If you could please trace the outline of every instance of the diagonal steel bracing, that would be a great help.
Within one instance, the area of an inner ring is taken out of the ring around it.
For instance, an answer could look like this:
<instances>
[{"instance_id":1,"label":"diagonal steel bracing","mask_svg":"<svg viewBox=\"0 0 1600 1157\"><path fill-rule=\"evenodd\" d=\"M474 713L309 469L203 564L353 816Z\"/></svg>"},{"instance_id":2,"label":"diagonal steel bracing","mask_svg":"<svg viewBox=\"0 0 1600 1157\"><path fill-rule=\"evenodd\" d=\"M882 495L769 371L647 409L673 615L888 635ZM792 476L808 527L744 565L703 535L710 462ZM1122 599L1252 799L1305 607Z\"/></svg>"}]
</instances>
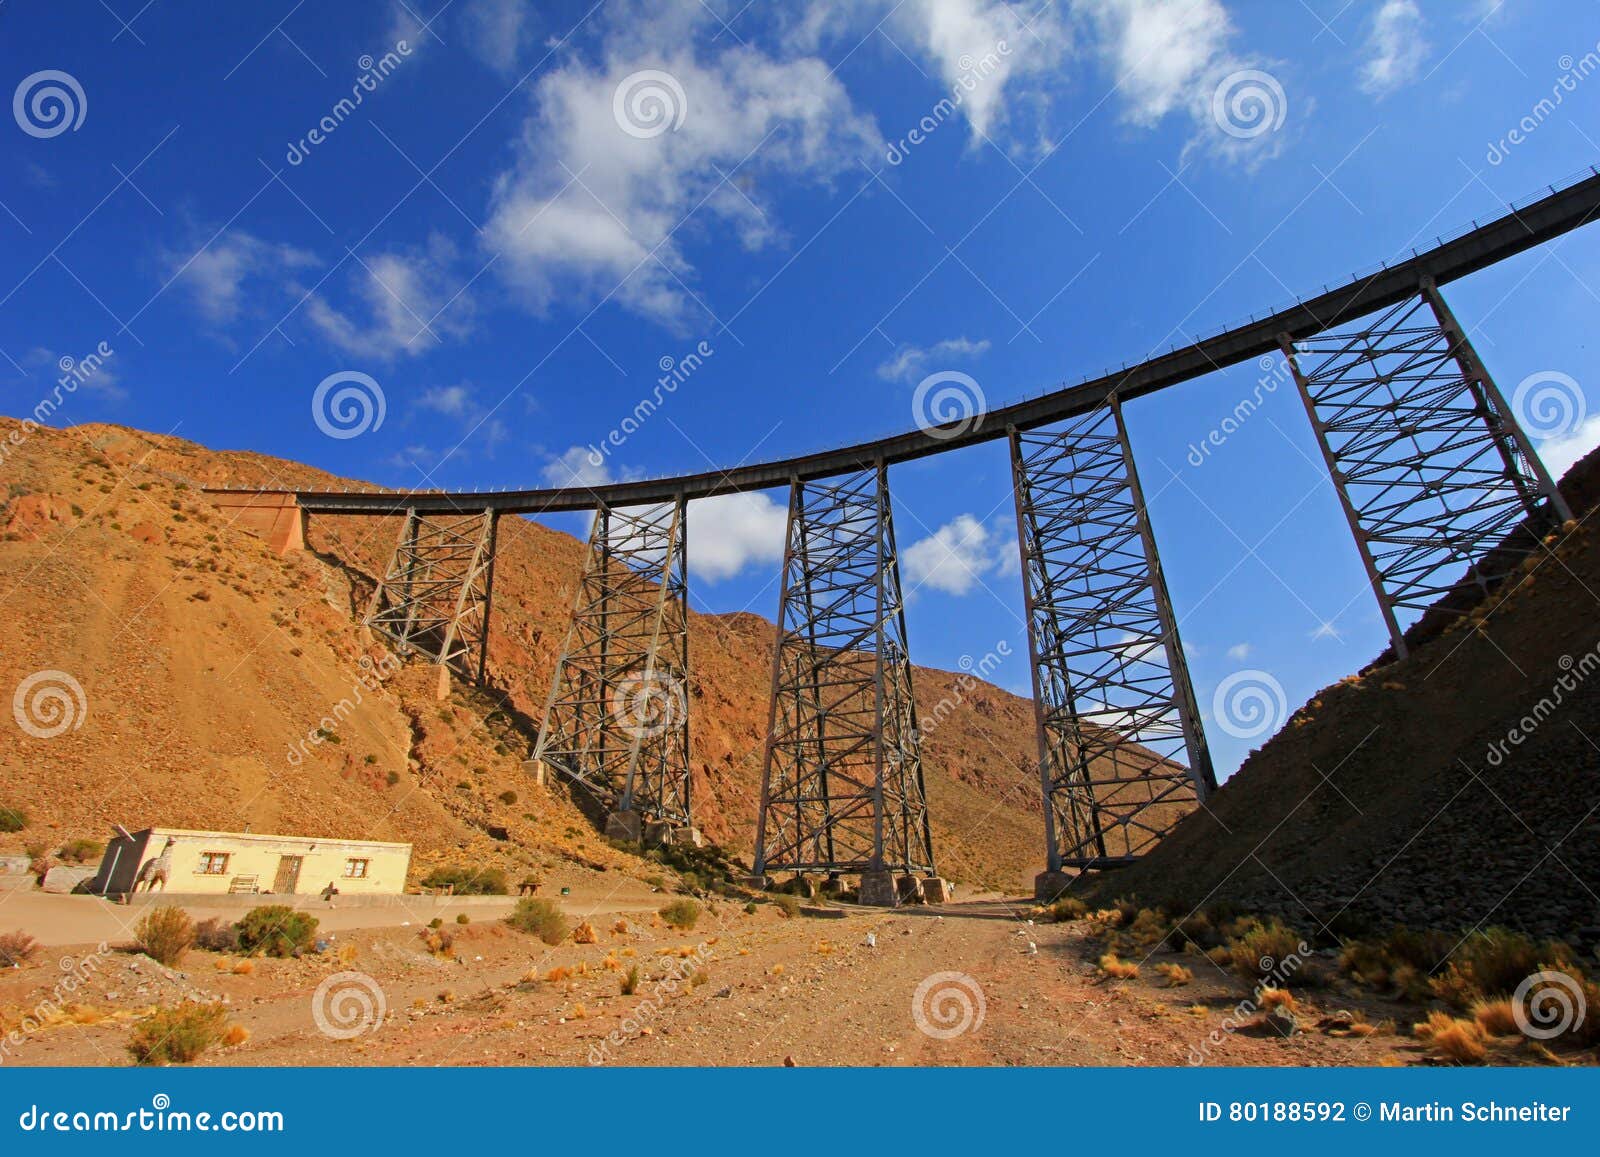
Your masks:
<instances>
[{"instance_id":1,"label":"diagonal steel bracing","mask_svg":"<svg viewBox=\"0 0 1600 1157\"><path fill-rule=\"evenodd\" d=\"M1407 655L1402 618L1412 619L1461 587L1489 589L1539 547L1540 536L1572 514L1466 336L1431 281L1423 281L1419 295L1384 312L1369 325L1280 343L1319 441L1398 657Z\"/></svg>"},{"instance_id":2,"label":"diagonal steel bracing","mask_svg":"<svg viewBox=\"0 0 1600 1157\"><path fill-rule=\"evenodd\" d=\"M934 871L886 468L882 465L827 483L792 482L755 863L756 875L782 870L840 873Z\"/></svg>"},{"instance_id":3,"label":"diagonal steel bracing","mask_svg":"<svg viewBox=\"0 0 1600 1157\"><path fill-rule=\"evenodd\" d=\"M1144 854L1215 786L1211 763L1120 409L1114 398L1109 407L1078 418L1054 433L1009 433L1032 668L1049 871L1118 866Z\"/></svg>"},{"instance_id":4,"label":"diagonal steel bracing","mask_svg":"<svg viewBox=\"0 0 1600 1157\"><path fill-rule=\"evenodd\" d=\"M375 591L365 625L389 639L402 654L420 654L470 680L482 682L485 672L498 512L490 510L463 516L425 516L412 509L404 518L400 537L384 577Z\"/></svg>"},{"instance_id":5,"label":"diagonal steel bracing","mask_svg":"<svg viewBox=\"0 0 1600 1157\"><path fill-rule=\"evenodd\" d=\"M687 699L688 660L686 546L686 503L681 499L662 505L622 509L601 506L597 511L568 635L548 699L535 757L580 784L607 810L646 820L686 826L692 822Z\"/></svg>"}]
</instances>

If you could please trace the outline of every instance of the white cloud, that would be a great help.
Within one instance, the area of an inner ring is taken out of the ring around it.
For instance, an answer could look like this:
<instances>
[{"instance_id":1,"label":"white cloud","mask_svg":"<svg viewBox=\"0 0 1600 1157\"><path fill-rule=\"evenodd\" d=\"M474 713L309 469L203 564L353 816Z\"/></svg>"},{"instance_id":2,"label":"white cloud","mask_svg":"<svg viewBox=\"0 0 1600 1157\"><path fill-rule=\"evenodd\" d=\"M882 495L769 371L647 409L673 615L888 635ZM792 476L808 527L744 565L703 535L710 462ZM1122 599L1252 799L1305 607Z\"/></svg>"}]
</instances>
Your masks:
<instances>
[{"instance_id":1,"label":"white cloud","mask_svg":"<svg viewBox=\"0 0 1600 1157\"><path fill-rule=\"evenodd\" d=\"M734 576L753 563L776 564L783 558L788 509L763 492L748 492L693 501L688 506L689 567L694 578L712 583Z\"/></svg>"},{"instance_id":2,"label":"white cloud","mask_svg":"<svg viewBox=\"0 0 1600 1157\"><path fill-rule=\"evenodd\" d=\"M448 416L460 418L466 417L473 408L470 390L464 384L454 386L428 387L417 400L418 408L432 410Z\"/></svg>"},{"instance_id":3,"label":"white cloud","mask_svg":"<svg viewBox=\"0 0 1600 1157\"><path fill-rule=\"evenodd\" d=\"M242 230L231 230L217 235L191 255L168 254L168 263L175 280L191 295L202 316L208 321L220 325L235 321L247 308L247 289L269 280L274 293L283 290L285 279L292 283L295 273L321 264L311 252L286 244L266 241Z\"/></svg>"},{"instance_id":4,"label":"white cloud","mask_svg":"<svg viewBox=\"0 0 1600 1157\"><path fill-rule=\"evenodd\" d=\"M935 100L948 99L968 122L973 143L1000 132L1013 106L1042 100L1046 89L1063 84L1062 65L1072 50L1074 37L1069 20L1055 4L1020 6L1000 0L814 0L808 6L787 12L786 42L809 52L828 40L853 54L866 38L887 37L891 58L910 57L937 85Z\"/></svg>"},{"instance_id":5,"label":"white cloud","mask_svg":"<svg viewBox=\"0 0 1600 1157\"><path fill-rule=\"evenodd\" d=\"M602 456L593 453L588 447L573 445L558 456L552 456L543 468L542 474L549 486L559 488L577 488L603 485L614 480L607 460Z\"/></svg>"},{"instance_id":6,"label":"white cloud","mask_svg":"<svg viewBox=\"0 0 1600 1157\"><path fill-rule=\"evenodd\" d=\"M493 70L503 75L510 75L516 70L519 52L531 39L535 31L536 14L529 0L473 0L462 10L461 21L463 38L468 49Z\"/></svg>"},{"instance_id":7,"label":"white cloud","mask_svg":"<svg viewBox=\"0 0 1600 1157\"><path fill-rule=\"evenodd\" d=\"M1227 655L1231 660L1238 661L1243 661L1249 656L1252 650L1251 644L1247 643L1238 643L1228 648Z\"/></svg>"},{"instance_id":8,"label":"white cloud","mask_svg":"<svg viewBox=\"0 0 1600 1157\"><path fill-rule=\"evenodd\" d=\"M921 378L929 363L965 358L975 358L986 352L990 346L989 340L972 341L964 337L943 340L926 349L911 344L899 347L892 358L877 367L877 375L884 380L909 382Z\"/></svg>"},{"instance_id":9,"label":"white cloud","mask_svg":"<svg viewBox=\"0 0 1600 1157\"><path fill-rule=\"evenodd\" d=\"M401 355L419 355L448 337L462 337L469 330L473 303L465 292L452 297L448 289L446 268L455 255L447 242L434 237L427 253L388 253L367 257L351 267L349 282L355 302L354 308L339 309L320 293L311 297L304 306L308 320L333 346L354 357L387 362Z\"/></svg>"},{"instance_id":10,"label":"white cloud","mask_svg":"<svg viewBox=\"0 0 1600 1157\"><path fill-rule=\"evenodd\" d=\"M1385 0L1374 16L1366 46L1369 56L1361 71L1361 86L1364 91L1377 96L1386 95L1416 79L1429 48L1423 36L1424 20L1415 0Z\"/></svg>"},{"instance_id":11,"label":"white cloud","mask_svg":"<svg viewBox=\"0 0 1600 1157\"><path fill-rule=\"evenodd\" d=\"M1235 28L1222 0L1072 0L1073 9L1096 33L1099 51L1113 70L1128 122L1149 129L1174 113L1188 116L1193 130L1183 152L1184 159L1201 154L1253 168L1279 154L1287 141L1291 94L1263 60L1234 53L1231 44ZM1304 117L1310 102L1299 97L1295 111Z\"/></svg>"},{"instance_id":12,"label":"white cloud","mask_svg":"<svg viewBox=\"0 0 1600 1157\"><path fill-rule=\"evenodd\" d=\"M1558 480L1580 459L1600 443L1600 413L1587 418L1571 433L1538 443L1537 453L1554 479Z\"/></svg>"},{"instance_id":13,"label":"white cloud","mask_svg":"<svg viewBox=\"0 0 1600 1157\"><path fill-rule=\"evenodd\" d=\"M637 313L678 325L693 315L695 270L684 249L684 232L713 229L734 234L750 250L770 243L782 234L761 194L761 182L772 179L790 186L834 177L877 148L878 136L870 118L856 113L842 84L820 58L779 59L726 35L716 44L700 44L693 32L711 15L694 5L655 10L626 5L611 11L601 61L573 58L541 77L536 92L537 111L525 124L513 167L495 181L485 245L502 256L496 268L538 309L559 296L565 304L597 301L609 296ZM670 78L651 84L634 76L647 69Z\"/></svg>"},{"instance_id":14,"label":"white cloud","mask_svg":"<svg viewBox=\"0 0 1600 1157\"><path fill-rule=\"evenodd\" d=\"M928 537L900 550L900 565L908 597L923 586L958 596L968 594L981 578L999 565L1004 542L970 514L961 514Z\"/></svg>"},{"instance_id":15,"label":"white cloud","mask_svg":"<svg viewBox=\"0 0 1600 1157\"><path fill-rule=\"evenodd\" d=\"M1114 67L1129 120L1146 127L1152 126L1172 111L1190 107L1203 78L1211 72L1223 54L1232 29L1228 14L1219 0L1074 0L1073 8L1092 21L1099 35L1101 49Z\"/></svg>"}]
</instances>

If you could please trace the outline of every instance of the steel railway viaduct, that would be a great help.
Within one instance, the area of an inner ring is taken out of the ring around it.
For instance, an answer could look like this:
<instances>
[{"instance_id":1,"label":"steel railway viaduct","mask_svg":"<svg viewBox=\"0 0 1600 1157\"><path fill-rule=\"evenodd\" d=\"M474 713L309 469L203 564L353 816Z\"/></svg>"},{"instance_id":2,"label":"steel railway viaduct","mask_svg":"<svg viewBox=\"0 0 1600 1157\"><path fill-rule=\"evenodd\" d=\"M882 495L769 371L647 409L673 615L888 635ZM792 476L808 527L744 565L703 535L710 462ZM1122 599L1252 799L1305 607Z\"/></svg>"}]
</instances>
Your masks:
<instances>
[{"instance_id":1,"label":"steel railway viaduct","mask_svg":"<svg viewBox=\"0 0 1600 1157\"><path fill-rule=\"evenodd\" d=\"M1402 622L1464 587L1490 590L1571 519L1571 512L1438 288L1580 227L1600 214L1600 172L1593 168L1496 218L1294 305L1114 372L988 412L972 408L882 440L729 470L587 487L486 492L296 492L296 514L400 516L404 527L365 621L395 646L477 680L484 679L498 517L595 510L587 557L533 757L598 800L612 834L655 842L695 838L689 768L686 502L697 498L787 486L789 503L754 871L859 877L863 904L942 899L928 820L887 475L889 465L1001 438L1010 448L1033 685L1046 855L1036 894L1052 898L1078 871L1119 866L1141 856L1216 787L1211 762L1122 413L1122 403L1254 358L1292 377L1327 464L1398 657L1408 652ZM217 501L246 505L273 496L224 490Z\"/></svg>"}]
</instances>

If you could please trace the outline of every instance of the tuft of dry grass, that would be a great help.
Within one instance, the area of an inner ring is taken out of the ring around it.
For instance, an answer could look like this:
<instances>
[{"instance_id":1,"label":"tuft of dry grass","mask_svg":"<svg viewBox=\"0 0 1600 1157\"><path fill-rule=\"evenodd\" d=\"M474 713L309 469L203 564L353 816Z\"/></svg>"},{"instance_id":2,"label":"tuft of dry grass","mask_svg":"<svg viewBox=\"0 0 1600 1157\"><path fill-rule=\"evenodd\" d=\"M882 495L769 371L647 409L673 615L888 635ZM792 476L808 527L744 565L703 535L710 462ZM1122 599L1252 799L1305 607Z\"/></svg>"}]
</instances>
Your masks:
<instances>
[{"instance_id":1,"label":"tuft of dry grass","mask_svg":"<svg viewBox=\"0 0 1600 1157\"><path fill-rule=\"evenodd\" d=\"M1163 981L1165 987L1174 988L1189 984L1193 978L1192 970L1182 965L1168 962L1164 962L1156 965L1156 971Z\"/></svg>"},{"instance_id":2,"label":"tuft of dry grass","mask_svg":"<svg viewBox=\"0 0 1600 1157\"><path fill-rule=\"evenodd\" d=\"M1429 1014L1429 1020L1413 1025L1413 1033L1418 1039L1426 1042L1446 1058L1460 1064L1481 1064L1487 1055L1487 1045L1483 1031L1475 1021L1458 1019L1443 1011L1435 1010Z\"/></svg>"},{"instance_id":3,"label":"tuft of dry grass","mask_svg":"<svg viewBox=\"0 0 1600 1157\"><path fill-rule=\"evenodd\" d=\"M1473 1019L1485 1035L1492 1037L1511 1037L1521 1034L1517 1022L1517 1005L1509 998L1475 1001L1469 1010Z\"/></svg>"},{"instance_id":4,"label":"tuft of dry grass","mask_svg":"<svg viewBox=\"0 0 1600 1157\"><path fill-rule=\"evenodd\" d=\"M780 963L773 965L769 971L769 975L776 977L783 975L785 969L783 964Z\"/></svg>"},{"instance_id":5,"label":"tuft of dry grass","mask_svg":"<svg viewBox=\"0 0 1600 1157\"><path fill-rule=\"evenodd\" d=\"M236 1047L245 1043L250 1039L251 1034L249 1029L241 1025L235 1023L229 1025L222 1035L221 1042L224 1047Z\"/></svg>"},{"instance_id":6,"label":"tuft of dry grass","mask_svg":"<svg viewBox=\"0 0 1600 1157\"><path fill-rule=\"evenodd\" d=\"M557 966L551 968L546 974L544 978L546 982L553 983L557 983L569 979L573 974L570 968L563 966Z\"/></svg>"},{"instance_id":7,"label":"tuft of dry grass","mask_svg":"<svg viewBox=\"0 0 1600 1157\"><path fill-rule=\"evenodd\" d=\"M1263 987L1260 994L1260 1002L1262 1007L1266 1012L1277 1008L1292 1014L1300 1012L1299 1007L1295 999L1288 989L1275 987Z\"/></svg>"},{"instance_id":8,"label":"tuft of dry grass","mask_svg":"<svg viewBox=\"0 0 1600 1157\"><path fill-rule=\"evenodd\" d=\"M250 960L246 959L235 962L230 970L235 975L251 975L255 970L255 964Z\"/></svg>"},{"instance_id":9,"label":"tuft of dry grass","mask_svg":"<svg viewBox=\"0 0 1600 1157\"><path fill-rule=\"evenodd\" d=\"M336 962L340 965L347 967L355 962L359 954L358 946L353 943L346 943L338 948L334 954Z\"/></svg>"},{"instance_id":10,"label":"tuft of dry grass","mask_svg":"<svg viewBox=\"0 0 1600 1157\"><path fill-rule=\"evenodd\" d=\"M1135 963L1123 961L1113 952L1108 952L1099 959L1099 968L1104 975L1110 978L1126 980L1136 978L1139 973L1139 966Z\"/></svg>"},{"instance_id":11,"label":"tuft of dry grass","mask_svg":"<svg viewBox=\"0 0 1600 1157\"><path fill-rule=\"evenodd\" d=\"M591 922L584 920L573 929L572 938L575 944L595 944L599 942L599 934Z\"/></svg>"},{"instance_id":12,"label":"tuft of dry grass","mask_svg":"<svg viewBox=\"0 0 1600 1157\"><path fill-rule=\"evenodd\" d=\"M636 993L641 979L639 966L633 965L623 977L620 984L620 994L624 996L631 996Z\"/></svg>"}]
</instances>

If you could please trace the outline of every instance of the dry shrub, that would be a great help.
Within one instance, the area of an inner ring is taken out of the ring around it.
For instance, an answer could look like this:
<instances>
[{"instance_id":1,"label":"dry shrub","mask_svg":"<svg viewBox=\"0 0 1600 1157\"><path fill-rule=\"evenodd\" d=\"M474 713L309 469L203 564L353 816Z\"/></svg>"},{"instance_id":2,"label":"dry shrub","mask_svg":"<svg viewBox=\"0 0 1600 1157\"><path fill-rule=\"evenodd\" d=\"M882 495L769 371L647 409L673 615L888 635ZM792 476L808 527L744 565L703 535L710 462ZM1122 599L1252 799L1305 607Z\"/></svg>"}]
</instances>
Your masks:
<instances>
[{"instance_id":1,"label":"dry shrub","mask_svg":"<svg viewBox=\"0 0 1600 1157\"><path fill-rule=\"evenodd\" d=\"M249 975L253 973L255 969L254 963L249 960L241 960L234 964L232 968L233 975Z\"/></svg>"},{"instance_id":2,"label":"dry shrub","mask_svg":"<svg viewBox=\"0 0 1600 1157\"><path fill-rule=\"evenodd\" d=\"M336 963L347 967L355 962L359 954L358 946L353 943L346 943L338 948L334 955Z\"/></svg>"},{"instance_id":3,"label":"dry shrub","mask_svg":"<svg viewBox=\"0 0 1600 1157\"><path fill-rule=\"evenodd\" d=\"M621 963L614 953L609 953L601 962L602 967L609 971L621 971Z\"/></svg>"},{"instance_id":4,"label":"dry shrub","mask_svg":"<svg viewBox=\"0 0 1600 1157\"><path fill-rule=\"evenodd\" d=\"M1156 971L1163 981L1165 987L1174 988L1189 984L1193 978L1193 971L1186 967L1175 963L1166 962L1156 965Z\"/></svg>"},{"instance_id":5,"label":"dry shrub","mask_svg":"<svg viewBox=\"0 0 1600 1157\"><path fill-rule=\"evenodd\" d=\"M1415 1025L1412 1030L1418 1038L1429 1043L1443 1056L1459 1064L1481 1064L1487 1055L1486 1037L1476 1021L1456 1019L1444 1011L1430 1012L1428 1021Z\"/></svg>"},{"instance_id":6,"label":"dry shrub","mask_svg":"<svg viewBox=\"0 0 1600 1157\"><path fill-rule=\"evenodd\" d=\"M569 928L568 922L559 905L550 900L530 897L520 899L512 913L505 918L506 924L516 930L535 936L548 945L554 946L562 942L567 935Z\"/></svg>"},{"instance_id":7,"label":"dry shrub","mask_svg":"<svg viewBox=\"0 0 1600 1157\"><path fill-rule=\"evenodd\" d=\"M821 939L814 945L814 950L817 954L826 956L832 954L835 950L834 946L826 939Z\"/></svg>"},{"instance_id":8,"label":"dry shrub","mask_svg":"<svg viewBox=\"0 0 1600 1157\"><path fill-rule=\"evenodd\" d=\"M1227 943L1230 964L1235 974L1252 986L1267 982L1291 958L1299 959L1303 941L1299 935L1275 919L1247 921Z\"/></svg>"},{"instance_id":9,"label":"dry shrub","mask_svg":"<svg viewBox=\"0 0 1600 1157\"><path fill-rule=\"evenodd\" d=\"M442 929L424 929L419 932L419 937L423 942L429 953L437 957L448 959L454 956L454 938L453 934Z\"/></svg>"},{"instance_id":10,"label":"dry shrub","mask_svg":"<svg viewBox=\"0 0 1600 1157\"><path fill-rule=\"evenodd\" d=\"M251 1035L250 1030L241 1025L231 1023L222 1034L221 1042L224 1047L236 1047L243 1044L249 1040Z\"/></svg>"},{"instance_id":11,"label":"dry shrub","mask_svg":"<svg viewBox=\"0 0 1600 1157\"><path fill-rule=\"evenodd\" d=\"M1116 953L1108 952L1099 959L1099 968L1104 975L1111 978L1127 980L1137 977L1139 973L1139 966L1135 963L1123 961L1118 957Z\"/></svg>"},{"instance_id":12,"label":"dry shrub","mask_svg":"<svg viewBox=\"0 0 1600 1157\"><path fill-rule=\"evenodd\" d=\"M30 935L20 930L10 932L0 933L0 967L20 967L31 962L41 950L39 943Z\"/></svg>"},{"instance_id":13,"label":"dry shrub","mask_svg":"<svg viewBox=\"0 0 1600 1157\"><path fill-rule=\"evenodd\" d=\"M586 1018L588 1014L585 1005L580 1002L574 1005L570 1014L571 1018L580 1020Z\"/></svg>"},{"instance_id":14,"label":"dry shrub","mask_svg":"<svg viewBox=\"0 0 1600 1157\"><path fill-rule=\"evenodd\" d=\"M546 974L544 978L546 982L555 983L563 981L571 977L572 973L572 969L562 966L557 966L550 969Z\"/></svg>"},{"instance_id":15,"label":"dry shrub","mask_svg":"<svg viewBox=\"0 0 1600 1157\"><path fill-rule=\"evenodd\" d=\"M1450 966L1429 985L1434 994L1455 1008L1465 1011L1478 1001L1511 994L1531 974L1572 965L1573 953L1566 945L1555 941L1536 942L1523 934L1499 928L1491 928L1469 934L1450 954Z\"/></svg>"},{"instance_id":16,"label":"dry shrub","mask_svg":"<svg viewBox=\"0 0 1600 1157\"><path fill-rule=\"evenodd\" d=\"M685 931L692 930L696 925L701 913L700 905L692 899L681 898L671 902L660 909L659 914L666 923L673 928Z\"/></svg>"},{"instance_id":17,"label":"dry shrub","mask_svg":"<svg viewBox=\"0 0 1600 1157\"><path fill-rule=\"evenodd\" d=\"M195 942L195 925L185 910L174 906L165 906L151 911L141 918L135 927L135 941L140 950L163 965L176 966Z\"/></svg>"},{"instance_id":18,"label":"dry shrub","mask_svg":"<svg viewBox=\"0 0 1600 1157\"><path fill-rule=\"evenodd\" d=\"M238 932L236 926L231 922L219 917L211 917L195 925L194 934L194 945L203 950L224 953L230 953L238 950Z\"/></svg>"},{"instance_id":19,"label":"dry shrub","mask_svg":"<svg viewBox=\"0 0 1600 1157\"><path fill-rule=\"evenodd\" d=\"M640 970L636 964L629 969L620 982L620 993L624 996L630 996L636 994L640 980Z\"/></svg>"},{"instance_id":20,"label":"dry shrub","mask_svg":"<svg viewBox=\"0 0 1600 1157\"><path fill-rule=\"evenodd\" d=\"M220 1003L186 1003L170 1008L159 1009L135 1026L126 1048L137 1065L161 1065L190 1063L223 1039L228 1009Z\"/></svg>"},{"instance_id":21,"label":"dry shrub","mask_svg":"<svg viewBox=\"0 0 1600 1157\"><path fill-rule=\"evenodd\" d=\"M1042 910L1042 917L1051 922L1069 922L1086 918L1090 912L1087 906L1082 900L1075 897L1063 897Z\"/></svg>"},{"instance_id":22,"label":"dry shrub","mask_svg":"<svg viewBox=\"0 0 1600 1157\"><path fill-rule=\"evenodd\" d=\"M251 910L237 924L240 948L247 953L278 957L298 957L313 947L319 921L315 917L284 905L265 905Z\"/></svg>"},{"instance_id":23,"label":"dry shrub","mask_svg":"<svg viewBox=\"0 0 1600 1157\"><path fill-rule=\"evenodd\" d=\"M779 963L772 966L768 973L774 977L783 975L785 968L783 964Z\"/></svg>"},{"instance_id":24,"label":"dry shrub","mask_svg":"<svg viewBox=\"0 0 1600 1157\"><path fill-rule=\"evenodd\" d=\"M771 895L772 902L782 917L791 918L798 916L801 905L797 897L784 893Z\"/></svg>"},{"instance_id":25,"label":"dry shrub","mask_svg":"<svg viewBox=\"0 0 1600 1157\"><path fill-rule=\"evenodd\" d=\"M598 934L592 923L586 920L577 925L571 934L575 944L597 944L599 939Z\"/></svg>"},{"instance_id":26,"label":"dry shrub","mask_svg":"<svg viewBox=\"0 0 1600 1157\"><path fill-rule=\"evenodd\" d=\"M631 930L629 925L626 919L618 919L612 927L613 934L622 935L629 934Z\"/></svg>"},{"instance_id":27,"label":"dry shrub","mask_svg":"<svg viewBox=\"0 0 1600 1157\"><path fill-rule=\"evenodd\" d=\"M691 989L700 987L709 981L709 971L703 968L695 971L689 976L689 985Z\"/></svg>"}]
</instances>

